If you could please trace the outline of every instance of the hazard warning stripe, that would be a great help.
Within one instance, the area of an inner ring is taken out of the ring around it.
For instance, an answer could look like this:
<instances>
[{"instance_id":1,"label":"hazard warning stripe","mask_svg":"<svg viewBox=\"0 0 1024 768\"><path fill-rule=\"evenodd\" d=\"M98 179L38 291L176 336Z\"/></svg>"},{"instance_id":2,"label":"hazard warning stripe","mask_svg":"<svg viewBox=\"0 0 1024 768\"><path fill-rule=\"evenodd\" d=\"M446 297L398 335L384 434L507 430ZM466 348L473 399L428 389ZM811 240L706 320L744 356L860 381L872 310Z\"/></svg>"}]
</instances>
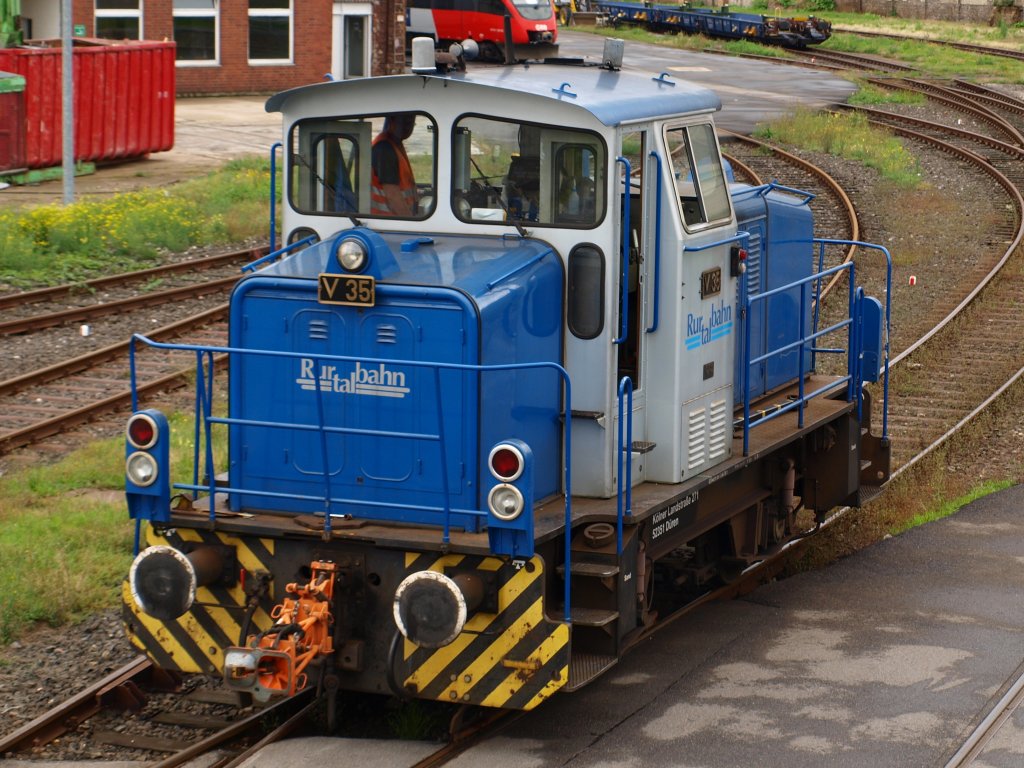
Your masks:
<instances>
[{"instance_id":1,"label":"hazard warning stripe","mask_svg":"<svg viewBox=\"0 0 1024 768\"><path fill-rule=\"evenodd\" d=\"M562 624L555 627L536 647L536 651L527 657L527 661L540 663L540 667L529 672L536 681L546 681L544 685L538 692L534 686L524 686L522 678L524 673L517 669L511 669L506 677L480 703L485 706L501 707L521 709L531 709L554 693L568 681L569 626Z\"/></svg>"},{"instance_id":2,"label":"hazard warning stripe","mask_svg":"<svg viewBox=\"0 0 1024 768\"><path fill-rule=\"evenodd\" d=\"M543 561L537 556L526 566L515 571L509 563L493 557L479 558L466 557L460 567L499 570L503 565L507 573L498 573L498 579L506 579L499 589L497 614L478 613L472 617L455 641L441 649L422 649L406 640L404 656L409 672L404 684L416 690L418 696L435 700L469 702L498 707L531 708L565 684L568 674L569 626L547 620L544 614L543 591ZM406 563L410 570L423 570L423 566L442 565L437 559L407 555Z\"/></svg>"},{"instance_id":3,"label":"hazard warning stripe","mask_svg":"<svg viewBox=\"0 0 1024 768\"><path fill-rule=\"evenodd\" d=\"M409 662L412 672L406 682L415 685L422 695L428 698L439 698L449 683L451 675L460 675L464 667L487 648L495 635L503 633L506 629L505 622L518 615L529 603L529 596L524 593L534 577L523 568L515 572L511 579L499 588L499 612L495 614L477 613L472 628L467 625L454 642L440 649L424 649L414 646L415 652ZM515 605L516 597L522 597L525 604L520 608ZM442 673L446 673L439 682L434 682Z\"/></svg>"},{"instance_id":4,"label":"hazard warning stripe","mask_svg":"<svg viewBox=\"0 0 1024 768\"><path fill-rule=\"evenodd\" d=\"M164 622L140 611L135 604L126 580L123 590L125 617L133 644L145 651L162 667L188 672L204 672L219 671L223 665L223 648L239 643L246 600L244 592L238 585L228 588L223 585L197 589L196 602L190 610L176 620ZM264 570L270 572L275 542L270 539L241 539L227 534L180 528L162 534L150 526L146 537L149 545L164 545L182 548L185 543L201 543L234 547L239 565L248 571ZM253 614L252 631L268 628L273 621L261 607Z\"/></svg>"}]
</instances>

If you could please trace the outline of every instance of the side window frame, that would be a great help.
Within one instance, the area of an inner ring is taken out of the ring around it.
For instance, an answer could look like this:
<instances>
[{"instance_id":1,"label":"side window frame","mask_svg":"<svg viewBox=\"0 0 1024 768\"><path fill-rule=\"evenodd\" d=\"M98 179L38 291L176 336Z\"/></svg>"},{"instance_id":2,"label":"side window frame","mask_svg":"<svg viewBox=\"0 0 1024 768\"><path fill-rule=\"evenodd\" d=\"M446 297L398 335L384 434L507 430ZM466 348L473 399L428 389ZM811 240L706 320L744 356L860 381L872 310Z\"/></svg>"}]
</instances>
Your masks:
<instances>
[{"instance_id":1,"label":"side window frame","mask_svg":"<svg viewBox=\"0 0 1024 768\"><path fill-rule=\"evenodd\" d=\"M675 122L664 125L663 141L667 151L670 166L669 179L673 186L679 218L687 232L695 232L728 224L733 218L732 204L719 146L711 123L686 123ZM709 131L715 148L713 165L701 161L711 157L710 152L695 158L692 134L698 130ZM670 133L682 132L685 140L682 144L670 141ZM724 210L724 215L709 216L708 212L712 206ZM690 190L684 185L692 185L693 195L683 194ZM686 178L681 178L682 172L687 172ZM683 157L678 156L680 151L685 152Z\"/></svg>"}]
</instances>

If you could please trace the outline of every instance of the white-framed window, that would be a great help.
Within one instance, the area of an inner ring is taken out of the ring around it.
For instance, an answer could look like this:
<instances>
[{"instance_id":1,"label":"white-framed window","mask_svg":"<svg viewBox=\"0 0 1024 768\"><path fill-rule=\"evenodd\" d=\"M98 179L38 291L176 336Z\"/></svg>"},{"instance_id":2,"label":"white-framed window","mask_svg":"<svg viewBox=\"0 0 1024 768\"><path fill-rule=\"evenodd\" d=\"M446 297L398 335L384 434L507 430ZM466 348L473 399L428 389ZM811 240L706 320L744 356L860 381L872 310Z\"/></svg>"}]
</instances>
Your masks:
<instances>
[{"instance_id":1,"label":"white-framed window","mask_svg":"<svg viewBox=\"0 0 1024 768\"><path fill-rule=\"evenodd\" d=\"M292 61L293 47L292 0L248 0L249 42L249 52L248 59L250 64L278 64Z\"/></svg>"},{"instance_id":2,"label":"white-framed window","mask_svg":"<svg viewBox=\"0 0 1024 768\"><path fill-rule=\"evenodd\" d=\"M141 0L95 0L95 37L110 39L142 39L142 19Z\"/></svg>"},{"instance_id":3,"label":"white-framed window","mask_svg":"<svg viewBox=\"0 0 1024 768\"><path fill-rule=\"evenodd\" d=\"M219 60L219 0L173 0L173 21L174 39L176 43L176 63L180 66L218 64Z\"/></svg>"}]
</instances>

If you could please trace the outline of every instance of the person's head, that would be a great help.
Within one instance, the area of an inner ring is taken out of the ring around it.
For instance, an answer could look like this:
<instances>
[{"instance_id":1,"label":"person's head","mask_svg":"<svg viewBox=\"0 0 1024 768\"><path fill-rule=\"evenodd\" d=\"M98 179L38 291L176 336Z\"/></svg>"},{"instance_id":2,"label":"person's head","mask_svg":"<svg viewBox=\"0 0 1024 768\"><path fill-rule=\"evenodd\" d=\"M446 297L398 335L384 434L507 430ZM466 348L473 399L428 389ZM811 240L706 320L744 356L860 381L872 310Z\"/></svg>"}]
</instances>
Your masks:
<instances>
[{"instance_id":1,"label":"person's head","mask_svg":"<svg viewBox=\"0 0 1024 768\"><path fill-rule=\"evenodd\" d=\"M414 113L399 113L390 115L385 118L384 130L400 141L404 141L412 134L415 124L416 117Z\"/></svg>"}]
</instances>

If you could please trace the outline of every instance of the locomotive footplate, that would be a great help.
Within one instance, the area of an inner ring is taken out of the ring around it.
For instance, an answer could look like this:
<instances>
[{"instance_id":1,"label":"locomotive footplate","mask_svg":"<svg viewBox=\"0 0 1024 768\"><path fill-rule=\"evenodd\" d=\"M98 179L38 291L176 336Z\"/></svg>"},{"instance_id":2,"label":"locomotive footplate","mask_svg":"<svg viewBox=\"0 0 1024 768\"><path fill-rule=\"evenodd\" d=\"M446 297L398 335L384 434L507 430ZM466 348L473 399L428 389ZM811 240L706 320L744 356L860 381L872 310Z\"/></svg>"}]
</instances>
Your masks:
<instances>
[{"instance_id":1,"label":"locomotive footplate","mask_svg":"<svg viewBox=\"0 0 1024 768\"><path fill-rule=\"evenodd\" d=\"M734 431L732 456L711 470L678 484L643 483L632 489L632 514L626 522L639 522L666 510L681 509L680 505L689 506L686 499L694 499L708 486L755 464L846 414L852 413L857 405L841 399L817 398L805 404L802 428L796 429L798 414L794 411L765 422L753 425L749 433L749 454L743 456L742 430ZM616 499L572 498L572 526L582 523L596 521L614 521L616 517ZM553 499L538 507L535 514L536 536L538 544L559 535L564 527L564 510L560 499ZM790 394L795 394L796 386L773 393L751 405L751 415L761 410L770 412L774 404L787 402ZM815 375L805 380L805 388L809 390L825 386L834 378Z\"/></svg>"}]
</instances>

